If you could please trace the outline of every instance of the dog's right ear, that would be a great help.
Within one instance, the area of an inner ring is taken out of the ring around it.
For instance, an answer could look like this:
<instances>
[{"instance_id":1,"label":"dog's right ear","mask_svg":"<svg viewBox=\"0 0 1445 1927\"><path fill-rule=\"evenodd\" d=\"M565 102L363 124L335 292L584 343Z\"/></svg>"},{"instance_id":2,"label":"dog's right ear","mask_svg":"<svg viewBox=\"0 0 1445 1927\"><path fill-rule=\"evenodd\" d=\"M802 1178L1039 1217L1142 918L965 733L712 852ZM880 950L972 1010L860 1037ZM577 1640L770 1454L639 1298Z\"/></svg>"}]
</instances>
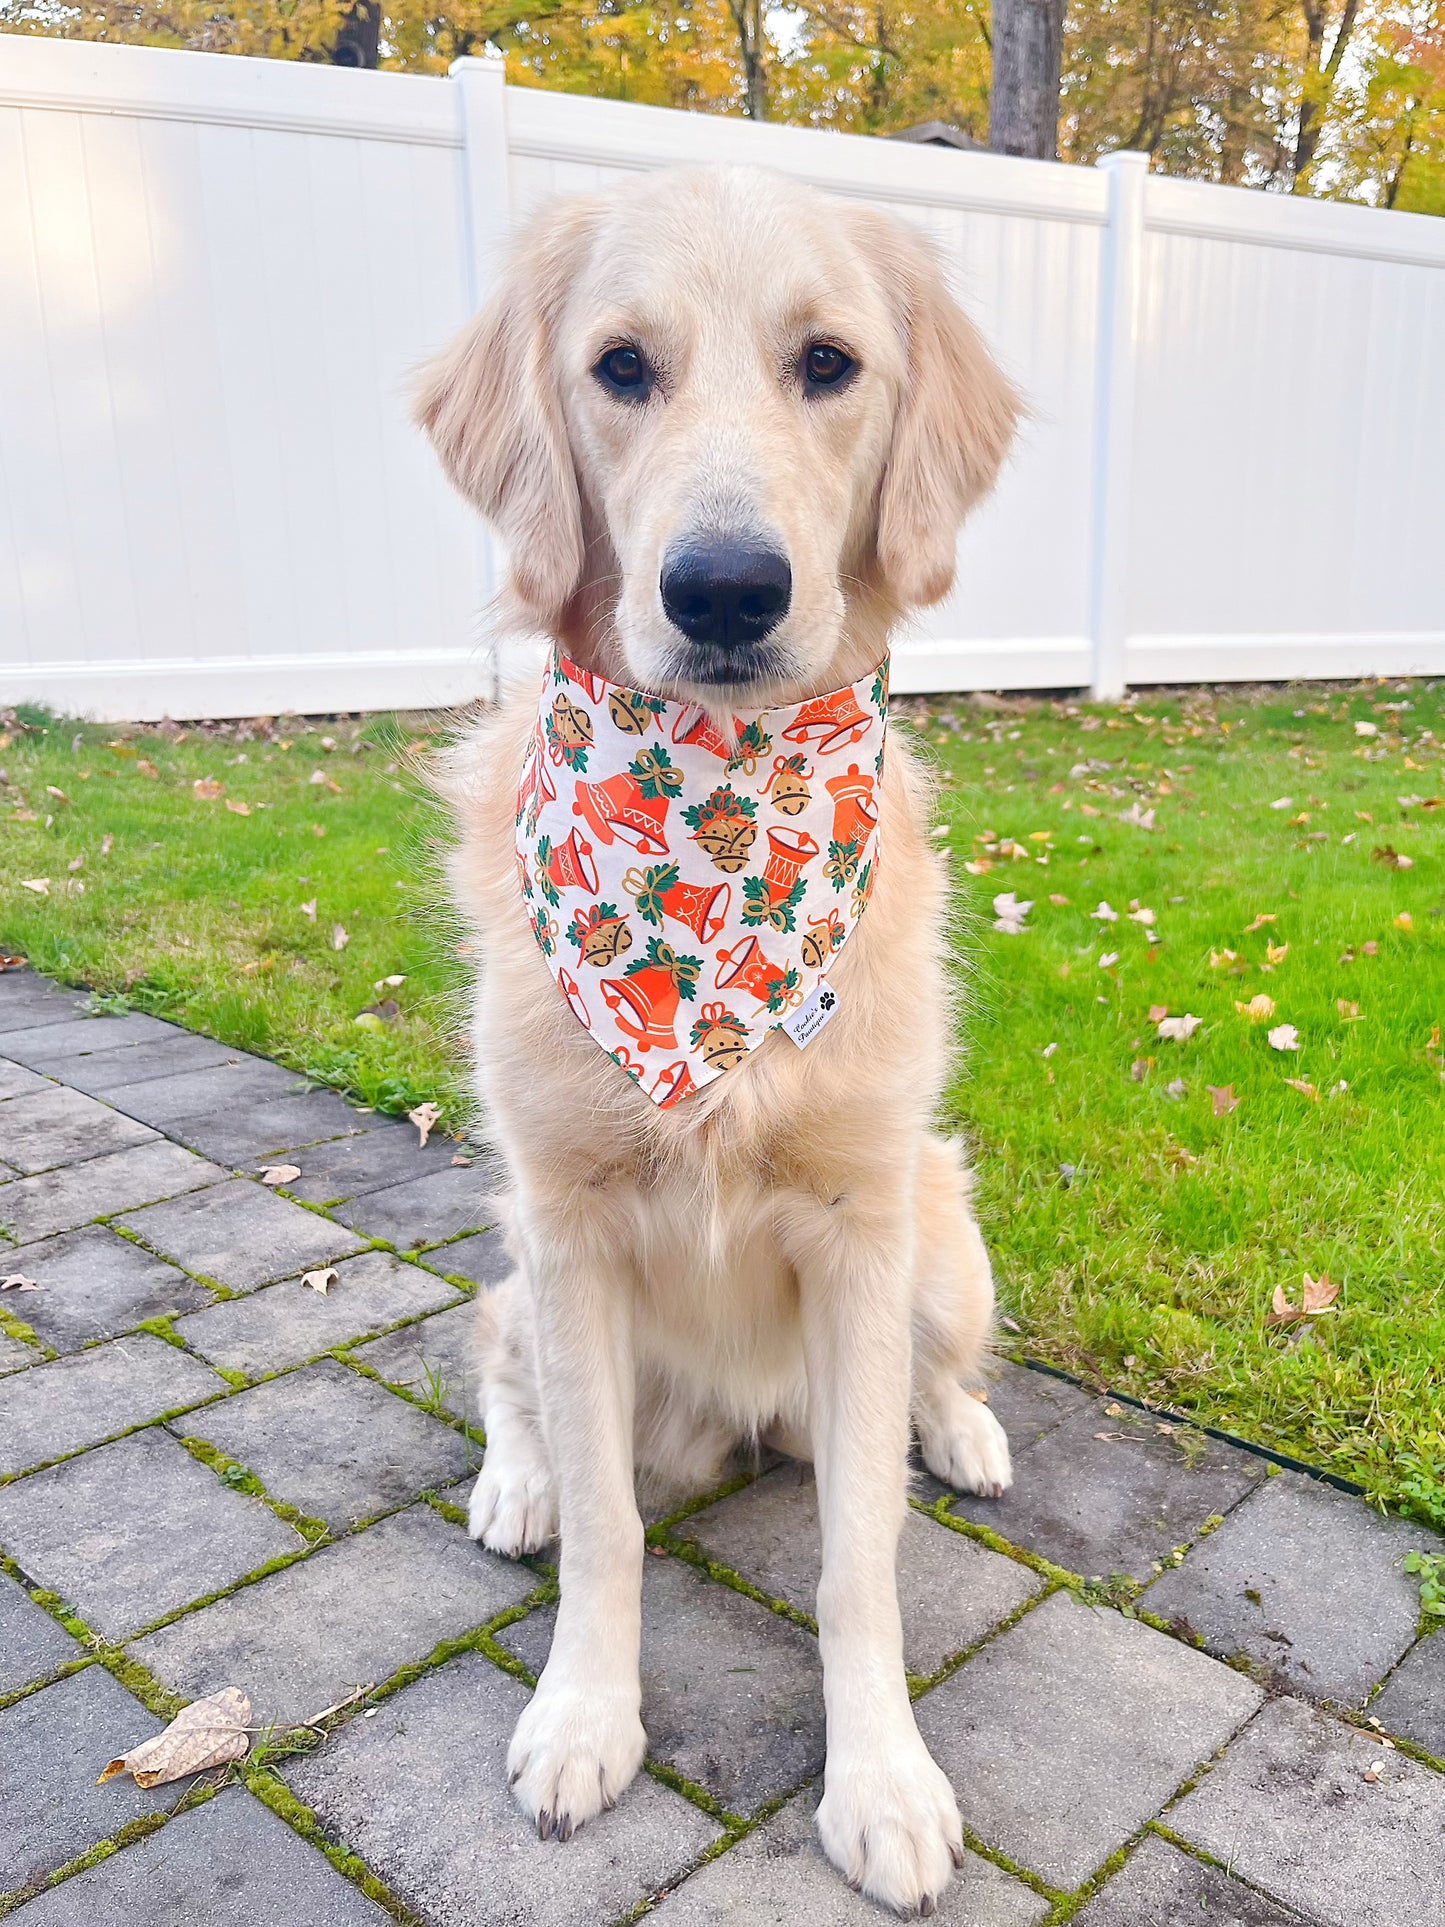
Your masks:
<instances>
[{"instance_id":1,"label":"dog's right ear","mask_svg":"<svg viewBox=\"0 0 1445 1927\"><path fill-rule=\"evenodd\" d=\"M587 203L571 203L552 211L510 260L498 290L480 314L451 345L422 369L415 397L415 418L428 434L451 482L495 527L507 545L512 591L544 630L555 626L579 584L585 555L578 485L556 381L553 335L568 271L591 223Z\"/></svg>"}]
</instances>

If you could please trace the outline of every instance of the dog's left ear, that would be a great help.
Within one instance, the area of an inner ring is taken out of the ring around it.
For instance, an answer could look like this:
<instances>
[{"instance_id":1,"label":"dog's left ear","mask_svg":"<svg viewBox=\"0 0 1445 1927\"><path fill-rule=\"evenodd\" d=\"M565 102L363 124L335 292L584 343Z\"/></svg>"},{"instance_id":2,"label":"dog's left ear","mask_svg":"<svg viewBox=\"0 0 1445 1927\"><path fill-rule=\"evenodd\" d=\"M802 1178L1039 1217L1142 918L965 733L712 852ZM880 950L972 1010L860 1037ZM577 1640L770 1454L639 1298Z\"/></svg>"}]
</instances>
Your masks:
<instances>
[{"instance_id":1,"label":"dog's left ear","mask_svg":"<svg viewBox=\"0 0 1445 1927\"><path fill-rule=\"evenodd\" d=\"M421 371L415 397L415 418L428 434L450 480L497 529L509 547L511 589L542 629L555 627L578 585L583 568L584 546L578 485L557 385L553 333L569 274L590 229L592 204L581 200L559 203L538 220L513 255L490 302L462 334Z\"/></svg>"},{"instance_id":2,"label":"dog's left ear","mask_svg":"<svg viewBox=\"0 0 1445 1927\"><path fill-rule=\"evenodd\" d=\"M888 216L871 216L865 242L894 292L907 345L907 373L880 493L876 553L883 580L900 606L923 606L941 601L954 583L957 531L969 511L988 493L1008 452L1023 409L1020 395L994 361L980 334L948 290L934 252L926 240Z\"/></svg>"}]
</instances>

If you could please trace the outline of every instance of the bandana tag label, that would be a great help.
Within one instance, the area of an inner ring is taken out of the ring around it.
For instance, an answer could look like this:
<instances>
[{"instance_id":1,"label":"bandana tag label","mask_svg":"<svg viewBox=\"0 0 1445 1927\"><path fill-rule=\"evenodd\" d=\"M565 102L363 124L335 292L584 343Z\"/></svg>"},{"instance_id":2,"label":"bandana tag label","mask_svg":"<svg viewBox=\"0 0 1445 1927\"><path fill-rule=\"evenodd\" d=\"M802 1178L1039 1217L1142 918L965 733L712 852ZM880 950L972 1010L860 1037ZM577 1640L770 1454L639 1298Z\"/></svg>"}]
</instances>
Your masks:
<instances>
[{"instance_id":1,"label":"bandana tag label","mask_svg":"<svg viewBox=\"0 0 1445 1927\"><path fill-rule=\"evenodd\" d=\"M775 1027L785 1032L799 1049L805 1049L837 1012L839 1002L837 993L828 983L826 978L820 976L813 991L798 1009L780 1021Z\"/></svg>"}]
</instances>

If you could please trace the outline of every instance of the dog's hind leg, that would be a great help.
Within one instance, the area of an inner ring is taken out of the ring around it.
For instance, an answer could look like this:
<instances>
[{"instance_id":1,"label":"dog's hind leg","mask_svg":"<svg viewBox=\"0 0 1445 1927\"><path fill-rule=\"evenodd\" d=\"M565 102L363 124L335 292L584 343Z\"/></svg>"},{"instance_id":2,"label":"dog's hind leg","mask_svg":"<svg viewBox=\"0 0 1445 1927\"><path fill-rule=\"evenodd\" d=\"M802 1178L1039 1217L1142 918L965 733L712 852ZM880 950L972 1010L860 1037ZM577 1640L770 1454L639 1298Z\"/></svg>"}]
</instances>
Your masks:
<instances>
[{"instance_id":1,"label":"dog's hind leg","mask_svg":"<svg viewBox=\"0 0 1445 1927\"><path fill-rule=\"evenodd\" d=\"M491 1550L512 1557L536 1551L557 1536L557 1504L542 1426L530 1305L524 1278L515 1273L491 1292L483 1292L479 1305L479 1329L475 1345L482 1391L481 1416L487 1442L483 1467L470 1496L468 1532Z\"/></svg>"},{"instance_id":2,"label":"dog's hind leg","mask_svg":"<svg viewBox=\"0 0 1445 1927\"><path fill-rule=\"evenodd\" d=\"M959 1490L996 1498L1013 1482L1007 1438L995 1414L966 1388L983 1386L994 1299L990 1262L968 1203L969 1181L956 1144L932 1135L926 1139L918 1177L917 1262L913 1319L913 1415L925 1464L939 1478Z\"/></svg>"}]
</instances>

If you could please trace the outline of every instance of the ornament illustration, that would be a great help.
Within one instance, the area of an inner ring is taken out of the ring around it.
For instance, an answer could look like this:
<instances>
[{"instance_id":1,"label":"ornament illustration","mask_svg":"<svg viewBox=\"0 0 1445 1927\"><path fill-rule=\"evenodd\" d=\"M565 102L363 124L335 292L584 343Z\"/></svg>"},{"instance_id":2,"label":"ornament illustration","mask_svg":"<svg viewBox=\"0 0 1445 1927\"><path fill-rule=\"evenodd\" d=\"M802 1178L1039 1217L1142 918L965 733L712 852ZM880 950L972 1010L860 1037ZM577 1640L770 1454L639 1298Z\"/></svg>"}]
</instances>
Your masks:
<instances>
[{"instance_id":1,"label":"ornament illustration","mask_svg":"<svg viewBox=\"0 0 1445 1927\"><path fill-rule=\"evenodd\" d=\"M543 750L543 738L540 724L532 736L519 788L517 815L517 824L526 823L526 832L529 837L535 834L538 818L544 804L556 800L556 790L546 766Z\"/></svg>"},{"instance_id":2,"label":"ornament illustration","mask_svg":"<svg viewBox=\"0 0 1445 1927\"><path fill-rule=\"evenodd\" d=\"M556 952L558 927L556 921L548 912L545 906L539 904L534 907L529 920L534 936L544 955L550 958Z\"/></svg>"},{"instance_id":3,"label":"ornament illustration","mask_svg":"<svg viewBox=\"0 0 1445 1927\"><path fill-rule=\"evenodd\" d=\"M692 1093L697 1087L693 1078L691 1068L684 1058L670 1065L660 1073L648 1093L662 1110L670 1108Z\"/></svg>"},{"instance_id":4,"label":"ornament illustration","mask_svg":"<svg viewBox=\"0 0 1445 1927\"><path fill-rule=\"evenodd\" d=\"M536 877L543 894L554 907L560 907L560 891L577 887L592 895L597 891L599 878L592 857L592 848L574 829L565 842L555 847L547 836L539 837L536 847Z\"/></svg>"},{"instance_id":5,"label":"ornament illustration","mask_svg":"<svg viewBox=\"0 0 1445 1927\"><path fill-rule=\"evenodd\" d=\"M748 926L766 923L780 932L791 932L795 926L794 912L805 892L800 873L819 851L819 844L805 831L790 827L769 828L767 835L769 853L762 878L750 877L743 884L744 906L741 917Z\"/></svg>"},{"instance_id":6,"label":"ornament illustration","mask_svg":"<svg viewBox=\"0 0 1445 1927\"><path fill-rule=\"evenodd\" d=\"M769 796L775 809L788 816L798 815L812 798L808 782L813 773L806 759L800 751L787 756L778 756L774 762L772 772L759 794Z\"/></svg>"},{"instance_id":7,"label":"ornament illustration","mask_svg":"<svg viewBox=\"0 0 1445 1927\"><path fill-rule=\"evenodd\" d=\"M722 990L738 987L746 991L771 1013L776 1014L802 1003L801 976L795 968L776 965L767 958L756 935L748 935L728 950L717 953L719 969L715 978L715 987Z\"/></svg>"},{"instance_id":8,"label":"ornament illustration","mask_svg":"<svg viewBox=\"0 0 1445 1927\"><path fill-rule=\"evenodd\" d=\"M728 756L728 769L730 773L739 769L749 776L755 774L760 760L768 753L772 746L772 738L755 719L738 730L735 747Z\"/></svg>"},{"instance_id":9,"label":"ornament illustration","mask_svg":"<svg viewBox=\"0 0 1445 1927\"><path fill-rule=\"evenodd\" d=\"M705 800L684 810L683 819L689 827L692 838L708 856L716 868L730 875L743 869L756 837L756 805L752 798L738 795L728 783L716 787Z\"/></svg>"},{"instance_id":10,"label":"ornament illustration","mask_svg":"<svg viewBox=\"0 0 1445 1927\"><path fill-rule=\"evenodd\" d=\"M851 843L860 849L877 827L878 815L875 794L876 776L859 771L857 764L851 764L845 773L828 779L825 786L835 802L831 842L838 845Z\"/></svg>"},{"instance_id":11,"label":"ornament illustration","mask_svg":"<svg viewBox=\"0 0 1445 1927\"><path fill-rule=\"evenodd\" d=\"M645 854L667 854L668 848L664 830L670 799L683 787L683 772L672 764L663 744L656 742L619 774L598 783L581 782L576 785L573 811L583 816L602 842L609 845L619 837Z\"/></svg>"},{"instance_id":12,"label":"ornament illustration","mask_svg":"<svg viewBox=\"0 0 1445 1927\"><path fill-rule=\"evenodd\" d=\"M558 694L546 722L546 734L549 753L553 762L580 771L586 771L588 752L594 740L593 724L587 712L575 704L564 694Z\"/></svg>"},{"instance_id":13,"label":"ornament illustration","mask_svg":"<svg viewBox=\"0 0 1445 1927\"><path fill-rule=\"evenodd\" d=\"M555 651L529 737L519 747L515 850L518 895L546 968L575 1019L652 1105L678 1107L719 1076L736 1073L749 1053L813 994L820 1013L829 1009L826 976L868 902L878 872L887 665L843 690L740 717L617 684L567 662ZM797 1046L829 1050L804 1029Z\"/></svg>"},{"instance_id":14,"label":"ornament illustration","mask_svg":"<svg viewBox=\"0 0 1445 1927\"><path fill-rule=\"evenodd\" d=\"M827 755L858 741L873 727L873 722L858 701L852 686L801 704L795 718L782 732L785 740L802 744L814 744L820 754Z\"/></svg>"},{"instance_id":15,"label":"ornament illustration","mask_svg":"<svg viewBox=\"0 0 1445 1927\"><path fill-rule=\"evenodd\" d=\"M720 1071L734 1068L747 1053L748 1026L720 1001L702 1005L700 1015L691 1028L690 1043L693 1049L700 1052L709 1068Z\"/></svg>"},{"instance_id":16,"label":"ornament illustration","mask_svg":"<svg viewBox=\"0 0 1445 1927\"><path fill-rule=\"evenodd\" d=\"M704 942L711 941L724 928L732 887L727 883L697 885L680 880L677 862L640 869L630 869L622 878L622 886L635 899L638 911L645 921L661 927L665 916L682 923Z\"/></svg>"},{"instance_id":17,"label":"ornament illustration","mask_svg":"<svg viewBox=\"0 0 1445 1927\"><path fill-rule=\"evenodd\" d=\"M608 694L608 712L616 727L625 733L639 736L655 725L657 719L666 709L666 702L639 692L613 687Z\"/></svg>"},{"instance_id":18,"label":"ornament illustration","mask_svg":"<svg viewBox=\"0 0 1445 1927\"><path fill-rule=\"evenodd\" d=\"M639 1050L677 1048L675 1022L680 1001L692 1001L701 969L700 958L678 955L669 944L656 937L649 939L644 956L627 965L622 978L603 979L600 988L605 1002L612 1011L618 1028L637 1043Z\"/></svg>"},{"instance_id":19,"label":"ornament illustration","mask_svg":"<svg viewBox=\"0 0 1445 1927\"><path fill-rule=\"evenodd\" d=\"M808 930L801 942L800 953L805 964L809 969L820 971L824 969L831 954L843 945L847 932L839 911L834 908L823 918L810 918Z\"/></svg>"},{"instance_id":20,"label":"ornament illustration","mask_svg":"<svg viewBox=\"0 0 1445 1927\"><path fill-rule=\"evenodd\" d=\"M702 749L726 762L731 754L731 747L713 723L705 710L696 705L685 705L680 710L672 731L672 739L675 744Z\"/></svg>"},{"instance_id":21,"label":"ornament illustration","mask_svg":"<svg viewBox=\"0 0 1445 1927\"><path fill-rule=\"evenodd\" d=\"M625 916L620 914L614 904L603 902L576 911L566 933L579 952L579 962L601 968L612 963L633 947L633 935Z\"/></svg>"}]
</instances>

